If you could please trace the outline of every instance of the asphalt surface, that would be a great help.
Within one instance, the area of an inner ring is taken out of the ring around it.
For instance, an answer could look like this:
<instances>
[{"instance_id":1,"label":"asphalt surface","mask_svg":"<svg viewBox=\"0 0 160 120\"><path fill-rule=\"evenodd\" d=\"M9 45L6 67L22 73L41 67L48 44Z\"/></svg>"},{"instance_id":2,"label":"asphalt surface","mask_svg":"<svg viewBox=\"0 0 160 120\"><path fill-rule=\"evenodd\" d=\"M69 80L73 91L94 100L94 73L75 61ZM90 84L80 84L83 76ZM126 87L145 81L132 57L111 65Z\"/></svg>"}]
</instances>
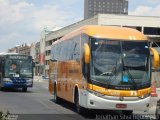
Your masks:
<instances>
[{"instance_id":1,"label":"asphalt surface","mask_svg":"<svg viewBox=\"0 0 160 120\"><path fill-rule=\"evenodd\" d=\"M34 86L33 88L29 88L27 92L26 93L21 91L20 89L16 90L12 90L0 91L0 110L7 111L7 110L12 114L11 118L16 118L16 116L18 120L60 120L64 119L67 120L71 120L78 119L76 120L87 119L96 119L115 120L113 119L130 120L149 120L154 118L154 116L153 115L147 116L143 114L154 114L154 110L151 109L150 113L136 112L132 115L128 115L126 116L122 114L118 111L119 112L107 111L86 111L84 115L79 115L75 112L75 108L73 104L66 102L65 101L60 104L55 104L53 101L53 95L51 95L48 91L48 83L46 82L34 82ZM152 102L154 103L153 104L157 101L156 100ZM152 105L152 109L153 107L155 105ZM141 114L142 115L137 115L137 114ZM14 114L15 116L12 115Z\"/></svg>"}]
</instances>

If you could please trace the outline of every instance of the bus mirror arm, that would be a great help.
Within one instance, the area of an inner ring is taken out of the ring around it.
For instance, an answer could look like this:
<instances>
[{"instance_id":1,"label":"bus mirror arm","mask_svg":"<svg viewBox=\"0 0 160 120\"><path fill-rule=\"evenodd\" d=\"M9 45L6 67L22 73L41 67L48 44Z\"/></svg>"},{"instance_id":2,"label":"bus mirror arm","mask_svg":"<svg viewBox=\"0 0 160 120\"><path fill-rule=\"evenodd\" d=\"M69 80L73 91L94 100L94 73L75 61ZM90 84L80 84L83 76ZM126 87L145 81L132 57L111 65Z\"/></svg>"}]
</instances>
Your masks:
<instances>
[{"instance_id":1,"label":"bus mirror arm","mask_svg":"<svg viewBox=\"0 0 160 120\"><path fill-rule=\"evenodd\" d=\"M54 62L58 62L57 61L56 59L54 59L50 61Z\"/></svg>"},{"instance_id":2,"label":"bus mirror arm","mask_svg":"<svg viewBox=\"0 0 160 120\"><path fill-rule=\"evenodd\" d=\"M153 67L156 69L158 69L159 65L159 54L156 49L155 49L151 47L150 48L151 52L152 50L153 56Z\"/></svg>"},{"instance_id":3,"label":"bus mirror arm","mask_svg":"<svg viewBox=\"0 0 160 120\"><path fill-rule=\"evenodd\" d=\"M88 44L86 42L84 45L84 58L85 64L89 64L90 62L90 48Z\"/></svg>"},{"instance_id":4,"label":"bus mirror arm","mask_svg":"<svg viewBox=\"0 0 160 120\"><path fill-rule=\"evenodd\" d=\"M35 67L35 62L34 63L33 61L32 66Z\"/></svg>"}]
</instances>

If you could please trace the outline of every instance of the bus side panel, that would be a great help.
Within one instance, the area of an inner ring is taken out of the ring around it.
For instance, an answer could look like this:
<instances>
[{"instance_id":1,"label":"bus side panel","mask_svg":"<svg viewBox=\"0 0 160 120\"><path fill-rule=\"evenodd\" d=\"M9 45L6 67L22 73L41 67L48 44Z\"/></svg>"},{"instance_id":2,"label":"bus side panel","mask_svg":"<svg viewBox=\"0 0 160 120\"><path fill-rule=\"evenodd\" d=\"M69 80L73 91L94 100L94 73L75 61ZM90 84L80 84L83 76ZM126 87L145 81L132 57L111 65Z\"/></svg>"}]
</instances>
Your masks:
<instances>
[{"instance_id":1,"label":"bus side panel","mask_svg":"<svg viewBox=\"0 0 160 120\"><path fill-rule=\"evenodd\" d=\"M58 89L58 96L66 100L66 101L73 102L75 101L73 101L74 95L74 89L76 84L79 86L77 87L81 87L82 81L82 75L80 62L75 60L72 60L64 62L59 62L58 73L57 85Z\"/></svg>"},{"instance_id":2,"label":"bus side panel","mask_svg":"<svg viewBox=\"0 0 160 120\"><path fill-rule=\"evenodd\" d=\"M68 93L67 100L71 102L75 102L73 101L74 95L74 89L77 84L79 88L79 86L81 86L82 77L81 66L79 61L73 60L68 63L67 79L68 77L67 81L68 79L67 84L67 88L69 89L65 89L65 93L66 92Z\"/></svg>"},{"instance_id":3,"label":"bus side panel","mask_svg":"<svg viewBox=\"0 0 160 120\"><path fill-rule=\"evenodd\" d=\"M61 70L63 64L61 63L63 62L58 62L57 65L57 80L55 81L57 81L56 85L57 89L56 87L57 92L57 96L61 98L64 98L63 91L63 80Z\"/></svg>"},{"instance_id":4,"label":"bus side panel","mask_svg":"<svg viewBox=\"0 0 160 120\"><path fill-rule=\"evenodd\" d=\"M55 64L57 63L50 61L49 68L49 91L52 95L54 92L54 82L56 77L55 74Z\"/></svg>"},{"instance_id":5,"label":"bus side panel","mask_svg":"<svg viewBox=\"0 0 160 120\"><path fill-rule=\"evenodd\" d=\"M67 72L67 62L65 62L61 61L60 63L59 61L58 68L58 77L57 81L58 87L57 85L58 89L58 95L62 98L66 100L67 93L64 93L64 89L66 81L67 81L67 77L66 72L67 74L66 70Z\"/></svg>"}]
</instances>

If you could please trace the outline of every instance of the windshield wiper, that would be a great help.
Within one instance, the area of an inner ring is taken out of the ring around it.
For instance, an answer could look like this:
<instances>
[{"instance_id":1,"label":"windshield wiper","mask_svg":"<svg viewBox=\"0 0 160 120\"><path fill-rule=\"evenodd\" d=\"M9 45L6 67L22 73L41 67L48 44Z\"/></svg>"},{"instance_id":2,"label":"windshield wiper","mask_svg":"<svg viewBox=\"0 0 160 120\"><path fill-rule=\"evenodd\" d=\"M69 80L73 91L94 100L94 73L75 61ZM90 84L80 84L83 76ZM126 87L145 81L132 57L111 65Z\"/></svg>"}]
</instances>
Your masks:
<instances>
[{"instance_id":1,"label":"windshield wiper","mask_svg":"<svg viewBox=\"0 0 160 120\"><path fill-rule=\"evenodd\" d=\"M123 71L125 72L126 71L133 84L133 85L135 88L136 90L137 88L137 84L134 79L130 72L129 71L128 67L123 65Z\"/></svg>"},{"instance_id":2,"label":"windshield wiper","mask_svg":"<svg viewBox=\"0 0 160 120\"><path fill-rule=\"evenodd\" d=\"M108 81L108 85L109 84L113 83L111 82L113 79L116 80L118 75L117 70L117 68L118 64L116 60L116 66L114 68L113 74L114 72L113 76L110 76Z\"/></svg>"}]
</instances>

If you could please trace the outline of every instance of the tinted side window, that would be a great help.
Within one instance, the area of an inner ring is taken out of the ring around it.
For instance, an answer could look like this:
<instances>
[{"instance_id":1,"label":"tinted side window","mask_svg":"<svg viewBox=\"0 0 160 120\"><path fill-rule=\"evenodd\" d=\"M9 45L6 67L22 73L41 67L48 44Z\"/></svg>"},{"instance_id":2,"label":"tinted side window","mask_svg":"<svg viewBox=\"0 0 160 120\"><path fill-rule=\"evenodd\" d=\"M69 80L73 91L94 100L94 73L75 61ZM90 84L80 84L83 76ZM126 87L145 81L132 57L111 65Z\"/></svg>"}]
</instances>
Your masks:
<instances>
[{"instance_id":1,"label":"tinted side window","mask_svg":"<svg viewBox=\"0 0 160 120\"><path fill-rule=\"evenodd\" d=\"M55 60L55 45L52 45L51 52L51 60Z\"/></svg>"},{"instance_id":2,"label":"tinted side window","mask_svg":"<svg viewBox=\"0 0 160 120\"><path fill-rule=\"evenodd\" d=\"M70 60L79 60L80 58L80 36L80 35L73 38L69 39L65 41L63 41L57 44L52 46L52 51L51 55L52 53L51 58L53 60L63 61Z\"/></svg>"},{"instance_id":3,"label":"tinted side window","mask_svg":"<svg viewBox=\"0 0 160 120\"><path fill-rule=\"evenodd\" d=\"M68 60L72 60L73 58L73 53L72 40L70 40L72 39L68 40L67 45L68 43Z\"/></svg>"},{"instance_id":4,"label":"tinted side window","mask_svg":"<svg viewBox=\"0 0 160 120\"><path fill-rule=\"evenodd\" d=\"M80 58L80 36L77 36L73 38L73 59L75 60L79 60Z\"/></svg>"},{"instance_id":5,"label":"tinted side window","mask_svg":"<svg viewBox=\"0 0 160 120\"><path fill-rule=\"evenodd\" d=\"M63 41L61 44L61 50L60 55L61 57L60 56L61 59L59 60L63 61L68 60L68 41Z\"/></svg>"},{"instance_id":6,"label":"tinted side window","mask_svg":"<svg viewBox=\"0 0 160 120\"><path fill-rule=\"evenodd\" d=\"M56 47L56 57L58 61L61 59L60 52L61 54L61 44L59 42Z\"/></svg>"},{"instance_id":7,"label":"tinted side window","mask_svg":"<svg viewBox=\"0 0 160 120\"><path fill-rule=\"evenodd\" d=\"M60 42L59 45L59 61L63 61L64 59L63 51L64 52L63 46L63 42Z\"/></svg>"}]
</instances>

